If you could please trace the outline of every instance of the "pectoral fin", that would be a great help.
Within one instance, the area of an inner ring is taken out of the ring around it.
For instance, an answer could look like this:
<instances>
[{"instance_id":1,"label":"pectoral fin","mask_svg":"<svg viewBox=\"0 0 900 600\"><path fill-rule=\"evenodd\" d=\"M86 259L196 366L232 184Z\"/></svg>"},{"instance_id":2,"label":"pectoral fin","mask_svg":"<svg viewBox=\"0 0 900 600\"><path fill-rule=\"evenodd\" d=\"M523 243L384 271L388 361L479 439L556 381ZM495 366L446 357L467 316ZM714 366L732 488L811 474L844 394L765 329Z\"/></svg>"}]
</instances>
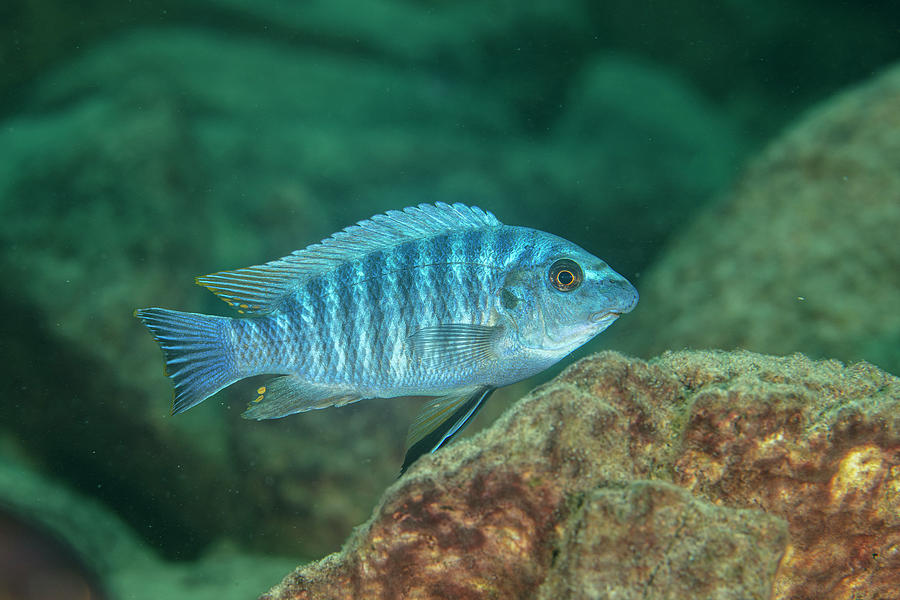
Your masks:
<instances>
[{"instance_id":1,"label":"pectoral fin","mask_svg":"<svg viewBox=\"0 0 900 600\"><path fill-rule=\"evenodd\" d=\"M258 397L252 401L242 416L246 418L259 420L277 418L300 412L349 404L363 399L361 396L328 386L318 385L295 376L279 376L257 390Z\"/></svg>"},{"instance_id":2,"label":"pectoral fin","mask_svg":"<svg viewBox=\"0 0 900 600\"><path fill-rule=\"evenodd\" d=\"M501 327L470 324L447 324L422 328L409 337L415 354L424 361L436 363L446 366L458 366L493 359L496 355L495 347L502 331Z\"/></svg>"},{"instance_id":3,"label":"pectoral fin","mask_svg":"<svg viewBox=\"0 0 900 600\"><path fill-rule=\"evenodd\" d=\"M490 387L481 387L467 395L457 396L441 396L428 401L417 416L409 430L406 443L407 449L401 471L401 476L412 463L424 454L433 452L452 439L477 413L480 408L495 389Z\"/></svg>"}]
</instances>

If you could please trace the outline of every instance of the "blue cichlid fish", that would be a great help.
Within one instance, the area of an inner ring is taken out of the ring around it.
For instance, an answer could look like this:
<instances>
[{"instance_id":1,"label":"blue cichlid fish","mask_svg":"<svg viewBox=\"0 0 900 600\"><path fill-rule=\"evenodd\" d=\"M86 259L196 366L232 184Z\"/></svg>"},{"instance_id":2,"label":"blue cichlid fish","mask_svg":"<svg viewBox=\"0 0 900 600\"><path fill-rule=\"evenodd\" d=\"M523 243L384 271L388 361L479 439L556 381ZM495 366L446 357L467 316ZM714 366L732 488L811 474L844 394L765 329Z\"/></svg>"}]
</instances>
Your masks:
<instances>
[{"instance_id":1,"label":"blue cichlid fish","mask_svg":"<svg viewBox=\"0 0 900 600\"><path fill-rule=\"evenodd\" d=\"M522 380L553 365L634 308L639 298L635 288L603 261L563 238L530 228L504 225L492 214L475 207L439 203L386 212L355 224L320 242L267 264L207 275L196 280L248 318L212 316L157 308L139 309L135 313L160 344L175 392L174 413L185 411L234 382L258 374L279 375L261 387L243 416L253 419L266 419L368 399L419 395L431 397L409 430L402 472L422 454L435 451L459 432L496 388Z\"/></svg>"}]
</instances>

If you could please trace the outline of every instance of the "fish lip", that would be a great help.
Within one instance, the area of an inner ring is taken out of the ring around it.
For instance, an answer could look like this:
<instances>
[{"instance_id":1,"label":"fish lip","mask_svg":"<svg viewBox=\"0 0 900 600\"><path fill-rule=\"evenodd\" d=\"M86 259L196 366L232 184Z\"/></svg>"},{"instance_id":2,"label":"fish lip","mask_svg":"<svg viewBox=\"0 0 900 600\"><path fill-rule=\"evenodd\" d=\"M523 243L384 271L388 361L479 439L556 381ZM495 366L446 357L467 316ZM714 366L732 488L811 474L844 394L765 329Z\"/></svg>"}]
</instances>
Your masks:
<instances>
[{"instance_id":1,"label":"fish lip","mask_svg":"<svg viewBox=\"0 0 900 600\"><path fill-rule=\"evenodd\" d=\"M606 311L598 311L591 314L589 318L593 322L598 323L610 318L615 319L621 316L622 312L614 310L608 310Z\"/></svg>"}]
</instances>

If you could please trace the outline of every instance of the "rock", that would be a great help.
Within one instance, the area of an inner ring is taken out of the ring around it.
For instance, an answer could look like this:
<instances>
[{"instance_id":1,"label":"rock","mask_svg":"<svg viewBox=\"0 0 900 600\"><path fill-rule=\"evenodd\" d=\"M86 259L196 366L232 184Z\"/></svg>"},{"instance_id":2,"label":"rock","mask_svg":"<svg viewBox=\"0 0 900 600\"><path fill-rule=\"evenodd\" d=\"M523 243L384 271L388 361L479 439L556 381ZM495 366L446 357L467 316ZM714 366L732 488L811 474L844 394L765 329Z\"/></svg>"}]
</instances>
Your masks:
<instances>
[{"instance_id":1,"label":"rock","mask_svg":"<svg viewBox=\"0 0 900 600\"><path fill-rule=\"evenodd\" d=\"M4 560L0 567L0 575L6 575L7 567L15 570L6 578L0 578L0 592L7 592L10 598L84 598L128 598L132 600L149 600L159 598L177 598L237 600L248 597L254 590L271 583L289 565L284 558L246 554L223 548L194 562L170 563L161 560L121 520L102 505L41 476L4 452L0 457L0 555ZM52 562L53 554L70 555L69 565L61 565Z\"/></svg>"},{"instance_id":2,"label":"rock","mask_svg":"<svg viewBox=\"0 0 900 600\"><path fill-rule=\"evenodd\" d=\"M341 552L294 571L262 598L266 600L321 598L580 598L617 597L814 599L863 593L872 598L894 598L900 566L900 380L866 363L845 366L837 361L815 362L801 355L774 357L742 352L677 352L645 362L608 352L578 362L557 379L528 395L485 432L424 458L387 491L368 522L353 533Z\"/></svg>"},{"instance_id":3,"label":"rock","mask_svg":"<svg viewBox=\"0 0 900 600\"><path fill-rule=\"evenodd\" d=\"M618 337L622 347L648 357L668 348L696 347L739 348L778 354L800 351L815 357L833 357L844 360L868 360L892 372L900 372L900 246L897 239L900 223L900 68L896 67L817 108L774 143L749 168L734 191L703 215L675 241L638 285L642 299L625 336Z\"/></svg>"},{"instance_id":4,"label":"rock","mask_svg":"<svg viewBox=\"0 0 900 600\"><path fill-rule=\"evenodd\" d=\"M540 588L539 600L575 597L636 599L649 597L684 598L768 598L772 579L786 539L786 529L782 520L755 510L741 510L719 507L694 498L686 491L674 485L657 481L637 481L621 489L606 487L587 492L581 505L566 523L558 554Z\"/></svg>"}]
</instances>

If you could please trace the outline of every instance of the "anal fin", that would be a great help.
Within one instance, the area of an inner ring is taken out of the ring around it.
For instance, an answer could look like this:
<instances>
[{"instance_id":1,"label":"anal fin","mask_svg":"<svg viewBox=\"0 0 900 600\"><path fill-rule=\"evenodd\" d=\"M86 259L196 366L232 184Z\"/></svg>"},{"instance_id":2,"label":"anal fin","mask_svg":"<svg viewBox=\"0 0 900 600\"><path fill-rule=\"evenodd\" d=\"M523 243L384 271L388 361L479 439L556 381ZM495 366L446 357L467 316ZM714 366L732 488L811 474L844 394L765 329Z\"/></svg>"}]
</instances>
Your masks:
<instances>
[{"instance_id":1,"label":"anal fin","mask_svg":"<svg viewBox=\"0 0 900 600\"><path fill-rule=\"evenodd\" d=\"M433 452L448 442L470 422L495 388L489 387L480 387L468 394L457 396L444 396L433 398L426 403L410 427L407 437L407 449L401 471L401 476L414 461L424 454Z\"/></svg>"},{"instance_id":2,"label":"anal fin","mask_svg":"<svg viewBox=\"0 0 900 600\"><path fill-rule=\"evenodd\" d=\"M329 386L312 383L296 376L287 375L275 378L257 390L258 397L252 401L242 416L245 418L258 420L279 418L295 413L349 404L364 399L359 395Z\"/></svg>"}]
</instances>

